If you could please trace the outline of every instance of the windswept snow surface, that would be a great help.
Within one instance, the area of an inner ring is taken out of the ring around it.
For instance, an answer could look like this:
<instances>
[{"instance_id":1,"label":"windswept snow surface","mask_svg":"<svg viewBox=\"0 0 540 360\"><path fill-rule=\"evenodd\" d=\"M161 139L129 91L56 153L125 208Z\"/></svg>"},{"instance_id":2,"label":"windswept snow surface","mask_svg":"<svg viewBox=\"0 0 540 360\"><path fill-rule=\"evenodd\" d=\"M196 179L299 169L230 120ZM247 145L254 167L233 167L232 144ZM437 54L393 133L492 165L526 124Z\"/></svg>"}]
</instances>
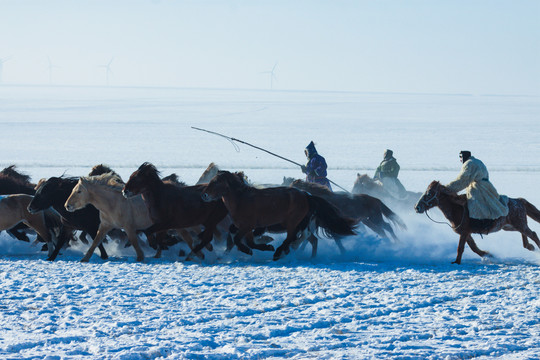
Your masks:
<instances>
[{"instance_id":1,"label":"windswept snow surface","mask_svg":"<svg viewBox=\"0 0 540 360\"><path fill-rule=\"evenodd\" d=\"M80 243L64 250L55 263L46 262L40 247L14 240L4 232L0 234L0 358L11 359L411 359L497 358L508 359L540 359L540 252L524 250L518 232L502 232L476 239L479 246L494 255L484 261L466 248L462 266L450 265L456 254L457 237L448 226L431 222L426 216L399 210L409 229L398 233L398 244L364 231L343 241L348 253L342 256L333 242L322 238L317 259L310 259L310 245L274 263L271 253L256 251L252 258L235 250L226 255L220 242L204 259L186 263L177 253L188 248L182 243L164 252L163 259L152 259L153 250L145 244L146 262L136 264L133 250L115 242L105 244L112 258L104 262L95 254L88 265L79 263L88 246ZM174 171L187 183L194 183L211 161L228 170L244 170L254 183L280 183L283 176L302 176L296 167L259 151L241 145L238 153L226 140L190 129L196 126L239 138L303 164L303 148L313 139L329 164L329 178L350 190L357 172L372 174L386 148L392 148L402 168L400 179L409 190L422 192L433 178L447 183L459 173L458 150L469 149L486 163L493 183L501 193L514 197L522 196L539 207L540 139L540 99L528 97L236 91L223 90L0 87L1 167L14 163L36 181L42 177L87 174L91 166L106 162L126 179L143 161L153 161L165 176ZM435 209L429 215L438 222L445 218ZM530 227L538 233L540 224L530 220ZM278 234L276 244L284 239Z\"/></svg>"}]
</instances>

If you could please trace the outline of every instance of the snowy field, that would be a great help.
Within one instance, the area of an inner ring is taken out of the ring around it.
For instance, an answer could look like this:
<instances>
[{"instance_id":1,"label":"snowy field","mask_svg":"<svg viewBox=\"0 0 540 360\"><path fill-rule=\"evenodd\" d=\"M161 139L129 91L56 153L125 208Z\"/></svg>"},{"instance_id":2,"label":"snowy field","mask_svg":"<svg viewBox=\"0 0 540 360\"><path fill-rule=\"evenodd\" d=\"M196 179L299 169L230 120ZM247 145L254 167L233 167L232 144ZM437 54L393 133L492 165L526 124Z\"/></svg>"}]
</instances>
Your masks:
<instances>
[{"instance_id":1,"label":"snowy field","mask_svg":"<svg viewBox=\"0 0 540 360\"><path fill-rule=\"evenodd\" d=\"M133 250L114 243L106 245L112 258L104 262L95 254L88 265L79 263L87 246L79 244L62 252L55 263L44 262L46 255L37 248L0 233L0 359L355 359L444 359L465 358L540 359L540 251L530 252L522 248L520 234L504 232L476 238L478 245L495 257L483 261L466 247L462 266L450 265L456 254L458 238L449 227L412 212L399 212L409 229L398 233L397 245L365 231L344 241L348 253L342 257L334 244L323 238L317 259L311 260L309 246L273 263L270 253L256 252L252 258L235 250L226 256L220 245L202 261L186 262L176 255L183 245L174 246L159 260L151 258L154 250L145 246L146 262L135 264ZM350 190L358 172L372 175L386 148L392 149L401 167L400 177L407 190L422 192L433 179L447 183L456 177L460 168L458 151L467 149L484 161L499 192L514 197L523 197L540 207L540 97L448 95L120 88L4 87L0 88L1 168L13 164L34 179L60 175L85 176L93 165L105 162L126 178L145 160L154 163L165 176L175 171L185 183L194 183L211 161L228 170L243 170L254 183L281 183L283 176L302 177L296 166L241 144L239 153L226 139L190 129L193 125L232 136L304 164L303 149L312 139L329 164L329 179ZM433 209L431 217L442 222L442 213ZM539 233L540 224L530 221L531 228Z\"/></svg>"}]
</instances>

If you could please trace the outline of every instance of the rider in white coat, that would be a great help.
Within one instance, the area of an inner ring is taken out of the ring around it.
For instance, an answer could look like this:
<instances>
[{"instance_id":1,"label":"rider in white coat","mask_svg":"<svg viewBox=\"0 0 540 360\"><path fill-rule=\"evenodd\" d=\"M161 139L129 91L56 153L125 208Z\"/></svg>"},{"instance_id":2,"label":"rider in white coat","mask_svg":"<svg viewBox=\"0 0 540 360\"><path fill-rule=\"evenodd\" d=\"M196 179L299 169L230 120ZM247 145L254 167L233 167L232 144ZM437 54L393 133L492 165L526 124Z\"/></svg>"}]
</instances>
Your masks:
<instances>
[{"instance_id":1,"label":"rider in white coat","mask_svg":"<svg viewBox=\"0 0 540 360\"><path fill-rule=\"evenodd\" d=\"M470 151L461 151L460 155L463 165L460 173L456 179L446 186L451 190L457 192L466 189L467 203L470 218L480 220L493 220L508 214L508 198L505 196L500 196L494 186L489 180L489 174L487 169L483 162L472 156ZM485 221L482 225L483 228L487 227L492 221Z\"/></svg>"}]
</instances>

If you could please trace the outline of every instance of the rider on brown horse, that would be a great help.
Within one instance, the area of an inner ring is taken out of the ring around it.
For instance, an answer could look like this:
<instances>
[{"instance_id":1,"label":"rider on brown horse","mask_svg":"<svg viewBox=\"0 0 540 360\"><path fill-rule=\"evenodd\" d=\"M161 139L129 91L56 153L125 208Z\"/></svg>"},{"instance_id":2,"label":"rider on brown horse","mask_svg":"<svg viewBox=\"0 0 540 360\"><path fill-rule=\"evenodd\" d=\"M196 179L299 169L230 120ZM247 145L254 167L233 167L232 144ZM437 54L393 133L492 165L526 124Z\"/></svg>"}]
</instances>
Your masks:
<instances>
[{"instance_id":1,"label":"rider on brown horse","mask_svg":"<svg viewBox=\"0 0 540 360\"><path fill-rule=\"evenodd\" d=\"M383 185L385 189L393 196L397 198L403 197L407 193L404 187L398 179L398 175L400 167L396 160L393 156L393 150L386 149L383 160L377 168L374 176L374 180L379 180Z\"/></svg>"},{"instance_id":2,"label":"rider on brown horse","mask_svg":"<svg viewBox=\"0 0 540 360\"><path fill-rule=\"evenodd\" d=\"M301 167L302 172L306 174L306 182L312 182L317 183L325 186L332 190L330 183L326 176L327 176L327 165L325 159L318 153L312 140L308 145L305 150L305 154L308 159L308 163L306 165Z\"/></svg>"},{"instance_id":3,"label":"rider on brown horse","mask_svg":"<svg viewBox=\"0 0 540 360\"><path fill-rule=\"evenodd\" d=\"M472 156L470 151L460 151L460 157L463 165L460 173L456 179L447 185L450 190L458 192L466 188L467 203L471 225L481 233L487 233L495 220L508 214L508 198L505 196L500 196L495 188L489 180L489 174L487 169L483 162Z\"/></svg>"}]
</instances>

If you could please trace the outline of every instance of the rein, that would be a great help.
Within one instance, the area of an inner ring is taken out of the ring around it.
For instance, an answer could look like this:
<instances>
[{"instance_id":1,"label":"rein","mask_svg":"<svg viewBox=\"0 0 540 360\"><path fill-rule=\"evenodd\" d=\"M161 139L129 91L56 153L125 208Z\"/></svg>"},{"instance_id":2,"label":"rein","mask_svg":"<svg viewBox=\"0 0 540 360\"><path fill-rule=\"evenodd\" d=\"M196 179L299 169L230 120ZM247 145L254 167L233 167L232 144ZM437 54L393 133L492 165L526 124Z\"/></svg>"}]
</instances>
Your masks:
<instances>
[{"instance_id":1,"label":"rein","mask_svg":"<svg viewBox=\"0 0 540 360\"><path fill-rule=\"evenodd\" d=\"M463 211L462 218L460 224L455 227L453 226L449 223L445 221L440 222L433 219L429 216L428 212L429 208L428 207L425 211L426 216L433 222L439 224L445 224L452 228L454 230L456 230L460 228L463 224L463 223L465 216L465 208ZM438 206L440 202L438 196L437 197L439 191L436 192L429 200L422 199L422 204L423 202L426 206L426 207L430 206L431 201L436 200L437 200L437 204L434 206Z\"/></svg>"}]
</instances>

